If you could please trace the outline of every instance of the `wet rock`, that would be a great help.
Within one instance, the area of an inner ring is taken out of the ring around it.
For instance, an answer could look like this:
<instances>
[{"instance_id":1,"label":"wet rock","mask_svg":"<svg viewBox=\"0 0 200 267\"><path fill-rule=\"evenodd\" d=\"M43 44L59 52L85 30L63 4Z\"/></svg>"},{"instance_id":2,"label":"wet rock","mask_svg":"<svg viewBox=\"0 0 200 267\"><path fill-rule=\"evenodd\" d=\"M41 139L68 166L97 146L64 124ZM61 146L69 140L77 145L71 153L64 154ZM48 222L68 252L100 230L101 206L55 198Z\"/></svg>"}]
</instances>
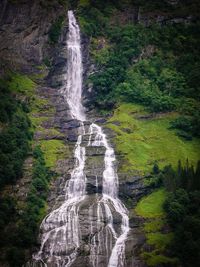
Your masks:
<instances>
[{"instance_id":1,"label":"wet rock","mask_svg":"<svg viewBox=\"0 0 200 267\"><path fill-rule=\"evenodd\" d=\"M86 146L86 156L95 156L93 157L98 156L103 156L105 155L105 151L106 151L105 147L101 146L96 147L92 146L88 146L87 148ZM98 162L98 159L97 160Z\"/></svg>"},{"instance_id":2,"label":"wet rock","mask_svg":"<svg viewBox=\"0 0 200 267\"><path fill-rule=\"evenodd\" d=\"M91 176L87 175L87 179L86 190L89 195L96 194L101 194L102 192L102 176Z\"/></svg>"},{"instance_id":3,"label":"wet rock","mask_svg":"<svg viewBox=\"0 0 200 267\"><path fill-rule=\"evenodd\" d=\"M90 140L92 142L95 141L95 139L96 135L92 134L94 135L86 134L82 137L83 142L88 143L89 143Z\"/></svg>"},{"instance_id":4,"label":"wet rock","mask_svg":"<svg viewBox=\"0 0 200 267\"><path fill-rule=\"evenodd\" d=\"M75 142L73 143L77 142L77 137L79 137L75 134L71 133L67 135L67 140L70 142Z\"/></svg>"},{"instance_id":5,"label":"wet rock","mask_svg":"<svg viewBox=\"0 0 200 267\"><path fill-rule=\"evenodd\" d=\"M100 155L98 156L87 156L85 165L85 169L86 171L85 170L87 177L88 175L91 176L102 176L104 169L104 155L100 156Z\"/></svg>"},{"instance_id":6,"label":"wet rock","mask_svg":"<svg viewBox=\"0 0 200 267\"><path fill-rule=\"evenodd\" d=\"M64 103L60 103L56 105L56 110L57 112L68 111L69 113L69 107Z\"/></svg>"},{"instance_id":7,"label":"wet rock","mask_svg":"<svg viewBox=\"0 0 200 267\"><path fill-rule=\"evenodd\" d=\"M54 68L59 69L64 71L66 69L67 61L67 55L64 57L60 56L56 57L55 61L54 62ZM65 71L64 73L66 73Z\"/></svg>"},{"instance_id":8,"label":"wet rock","mask_svg":"<svg viewBox=\"0 0 200 267\"><path fill-rule=\"evenodd\" d=\"M128 235L128 238L126 242L126 255L127 263L126 261L127 267L147 267L147 266L140 257L140 253L141 249L143 246L146 239L145 238L144 234L137 228L133 229L131 229Z\"/></svg>"},{"instance_id":9,"label":"wet rock","mask_svg":"<svg viewBox=\"0 0 200 267\"><path fill-rule=\"evenodd\" d=\"M95 120L95 123L99 124L103 124L107 122L108 121L104 118L99 118Z\"/></svg>"},{"instance_id":10,"label":"wet rock","mask_svg":"<svg viewBox=\"0 0 200 267\"><path fill-rule=\"evenodd\" d=\"M131 215L129 222L131 228L139 228L142 224L143 226L143 224L145 220L141 217L135 215Z\"/></svg>"},{"instance_id":11,"label":"wet rock","mask_svg":"<svg viewBox=\"0 0 200 267\"><path fill-rule=\"evenodd\" d=\"M63 119L61 120L62 126L64 129L70 129L79 128L81 126L80 121L76 120L71 120L67 122L64 122Z\"/></svg>"},{"instance_id":12,"label":"wet rock","mask_svg":"<svg viewBox=\"0 0 200 267\"><path fill-rule=\"evenodd\" d=\"M63 140L65 139L64 135L63 135L60 133L55 133L49 129L43 131L39 131L35 132L34 137L35 140Z\"/></svg>"}]
</instances>

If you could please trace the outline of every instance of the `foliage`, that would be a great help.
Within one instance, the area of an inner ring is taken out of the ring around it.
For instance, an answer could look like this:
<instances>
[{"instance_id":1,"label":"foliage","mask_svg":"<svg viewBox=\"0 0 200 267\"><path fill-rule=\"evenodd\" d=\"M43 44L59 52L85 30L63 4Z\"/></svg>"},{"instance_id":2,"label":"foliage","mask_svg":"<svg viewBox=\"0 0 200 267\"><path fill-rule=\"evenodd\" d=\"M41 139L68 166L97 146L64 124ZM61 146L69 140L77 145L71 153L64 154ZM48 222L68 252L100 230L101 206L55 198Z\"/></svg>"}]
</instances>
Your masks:
<instances>
[{"instance_id":1,"label":"foliage","mask_svg":"<svg viewBox=\"0 0 200 267\"><path fill-rule=\"evenodd\" d=\"M12 216L14 217L16 213L15 206L15 202L13 198L9 197L5 197L0 199L0 231L2 231L6 225L7 225L9 221ZM2 244L2 240L0 240L0 244Z\"/></svg>"},{"instance_id":2,"label":"foliage","mask_svg":"<svg viewBox=\"0 0 200 267\"><path fill-rule=\"evenodd\" d=\"M35 85L27 76L13 73L0 81L0 112L1 116L0 149L0 190L5 185L15 183L17 179L22 176L22 169L24 161L31 149L30 142L32 139L31 124L27 113L29 110L27 102L34 112L40 112L40 106L49 104L45 101L33 100L33 96ZM45 164L43 153L39 147L35 147L33 154L34 160L32 177L32 181L26 202L22 204L18 200L13 197L7 197L7 192L1 196L0 203L1 216L0 225L0 233L1 237L0 246L3 253L0 260L7 260L10 266L21 267L28 256L28 252L37 244L37 240L39 225L45 214L46 206L46 198L49 187L50 174Z\"/></svg>"},{"instance_id":3,"label":"foliage","mask_svg":"<svg viewBox=\"0 0 200 267\"><path fill-rule=\"evenodd\" d=\"M189 164L189 163L188 159L183 167L182 165L180 159L178 163L177 171L174 170L171 165L166 166L163 170L163 174L164 178L163 182L168 191L173 192L175 192L178 188L182 188L188 191L188 192L196 190L200 190L200 161L197 162L196 170L195 168L194 170L194 166Z\"/></svg>"},{"instance_id":4,"label":"foliage","mask_svg":"<svg viewBox=\"0 0 200 267\"><path fill-rule=\"evenodd\" d=\"M7 90L7 89L3 83L1 82L3 84L0 84L0 119L1 123L6 123L10 121L14 112L16 111L17 107L17 102Z\"/></svg>"},{"instance_id":5,"label":"foliage","mask_svg":"<svg viewBox=\"0 0 200 267\"><path fill-rule=\"evenodd\" d=\"M179 117L173 121L172 120L171 127L173 129L178 129L177 133L179 136L183 136L186 139L191 140L192 138L192 136L200 137L200 113L198 112L196 112L192 115L194 116L181 116Z\"/></svg>"},{"instance_id":6,"label":"foliage","mask_svg":"<svg viewBox=\"0 0 200 267\"><path fill-rule=\"evenodd\" d=\"M40 147L36 146L33 152L33 154L35 161L33 167L33 171L32 184L31 189L27 197L27 207L23 220L23 224L26 224L22 227L32 227L33 235L34 239L37 235L37 234L33 232L37 231L37 226L43 217L44 213L45 205L45 200L47 196L48 188L48 184L50 180L51 177L45 164L44 156L42 151ZM29 217L32 218L32 226L29 225Z\"/></svg>"},{"instance_id":7,"label":"foliage","mask_svg":"<svg viewBox=\"0 0 200 267\"><path fill-rule=\"evenodd\" d=\"M11 73L6 77L7 78L2 81L3 83L10 92L21 94L25 95L30 97L34 91L36 85L28 76L17 73Z\"/></svg>"},{"instance_id":8,"label":"foliage","mask_svg":"<svg viewBox=\"0 0 200 267\"><path fill-rule=\"evenodd\" d=\"M178 260L175 258L171 258L171 257L160 254L159 255L157 250L155 250L151 252L144 252L142 253L142 257L143 257L148 266L177 266L178 264Z\"/></svg>"},{"instance_id":9,"label":"foliage","mask_svg":"<svg viewBox=\"0 0 200 267\"><path fill-rule=\"evenodd\" d=\"M171 255L179 258L183 266L196 266L196 262L199 262L200 256L199 250L200 238L199 230L200 224L199 206L200 202L200 162L199 160L195 169L192 165L189 165L188 159L185 165L184 168L179 160L178 165L176 172L171 166L166 166L163 171L164 179L164 184L166 188L170 193L168 194L164 203L164 209L166 213L167 220L171 227L174 232L174 238L170 246Z\"/></svg>"},{"instance_id":10,"label":"foliage","mask_svg":"<svg viewBox=\"0 0 200 267\"><path fill-rule=\"evenodd\" d=\"M168 257L164 254L168 248L173 238L173 234L169 232L170 233L162 233L161 231L165 224L165 213L163 207L167 194L167 192L162 188L142 198L137 205L135 210L137 214L145 218L146 220L144 227L145 235L146 233L147 244L151 245L151 251L143 251L142 256L146 263L150 266L157 266L160 264L168 264L177 261L173 258Z\"/></svg>"},{"instance_id":11,"label":"foliage","mask_svg":"<svg viewBox=\"0 0 200 267\"><path fill-rule=\"evenodd\" d=\"M193 130L186 131L180 130L178 124L174 123L173 126L179 129L176 133L181 137L191 141L193 136L199 136L199 129L200 125L199 116L200 87L199 70L200 66L199 45L200 37L198 29L199 25L198 20L189 24L168 22L155 25L151 23L148 28L140 24L133 24L126 18L125 8L133 6L139 6L145 12L153 12L156 14L160 12L165 15L167 19L175 17L188 17L193 14L197 15L200 7L196 0L189 1L179 1L173 5L166 1L150 1L137 0L132 3L129 1L107 1L103 3L99 1L84 0L79 2L78 7L78 16L82 29L88 36L92 37L91 56L98 70L91 74L88 82L93 84L93 91L90 105L94 108L102 110L110 110L120 101L139 103L144 105L154 112L164 112L176 110L182 113L181 116L190 115L190 123ZM98 41L102 37L109 46L105 45L99 48ZM123 18L123 22L116 18L118 14ZM93 45L96 41L97 46Z\"/></svg>"},{"instance_id":12,"label":"foliage","mask_svg":"<svg viewBox=\"0 0 200 267\"><path fill-rule=\"evenodd\" d=\"M49 31L49 40L51 44L56 44L58 42L61 32L64 20L64 18L65 17L61 16L59 17L58 17L54 23L52 25Z\"/></svg>"},{"instance_id":13,"label":"foliage","mask_svg":"<svg viewBox=\"0 0 200 267\"><path fill-rule=\"evenodd\" d=\"M15 183L18 178L22 175L22 169L23 163L30 149L29 142L32 138L32 134L30 130L30 122L26 113L28 109L27 108L25 103L19 101L13 96L12 91L16 88L13 81L5 80L5 84L1 80L0 89L0 96L1 94L0 103L1 104L0 115L1 115L0 120L3 123L7 123L0 133L0 190L5 184Z\"/></svg>"},{"instance_id":14,"label":"foliage","mask_svg":"<svg viewBox=\"0 0 200 267\"><path fill-rule=\"evenodd\" d=\"M37 245L37 240L39 225L45 214L46 210L46 201L47 194L49 187L49 183L51 176L45 164L43 153L40 147L36 146L34 149L33 154L34 160L32 176L32 181L29 193L28 194L25 208L20 213L16 211L17 203L11 198L4 198L1 203L1 211L0 232L3 233L4 238L0 241L0 246L3 245L3 246L7 245L8 247L6 258L9 263L11 267L15 267L22 266L26 258L26 252L27 248L31 248ZM6 224L10 223L10 216L12 216L12 222L14 227L13 231L6 232Z\"/></svg>"},{"instance_id":15,"label":"foliage","mask_svg":"<svg viewBox=\"0 0 200 267\"><path fill-rule=\"evenodd\" d=\"M200 246L200 235L199 231L200 225L199 206L200 202L200 191L194 191L189 193L183 189L177 189L174 193L170 193L165 203L164 207L166 211L168 220L171 226L174 231L175 237L173 242L171 246L171 251L172 255L178 256L183 266L190 267L196 266L196 264L200 259L199 244Z\"/></svg>"},{"instance_id":16,"label":"foliage","mask_svg":"<svg viewBox=\"0 0 200 267\"><path fill-rule=\"evenodd\" d=\"M54 167L58 159L65 158L69 153L68 147L60 140L44 140L40 142L42 150L43 150L44 154L44 156L47 167L51 168Z\"/></svg>"},{"instance_id":17,"label":"foliage","mask_svg":"<svg viewBox=\"0 0 200 267\"><path fill-rule=\"evenodd\" d=\"M183 167L180 160L175 171L170 165L160 170L157 163L154 164L152 174L156 176L162 177L162 182L165 187L165 190L161 189L156 191L144 198L137 204L136 211L138 214L146 218L150 218L154 219L145 223L144 229L146 233L147 243L154 246L154 250L150 252L145 251L141 254L149 266L156 266L160 263L171 264L168 266L176 266L181 264L186 267L195 266L198 261L200 256L199 252L200 236L199 232L200 222L199 208L200 200L200 161L197 162L196 168L189 164L188 159ZM174 233L164 234L160 232L165 223L166 226L166 219ZM158 251L168 251L169 257L160 257ZM162 191L166 193L163 198L159 198ZM162 211L160 216L158 215L159 207ZM166 190L170 192L167 194ZM157 221L157 217L160 219Z\"/></svg>"}]
</instances>

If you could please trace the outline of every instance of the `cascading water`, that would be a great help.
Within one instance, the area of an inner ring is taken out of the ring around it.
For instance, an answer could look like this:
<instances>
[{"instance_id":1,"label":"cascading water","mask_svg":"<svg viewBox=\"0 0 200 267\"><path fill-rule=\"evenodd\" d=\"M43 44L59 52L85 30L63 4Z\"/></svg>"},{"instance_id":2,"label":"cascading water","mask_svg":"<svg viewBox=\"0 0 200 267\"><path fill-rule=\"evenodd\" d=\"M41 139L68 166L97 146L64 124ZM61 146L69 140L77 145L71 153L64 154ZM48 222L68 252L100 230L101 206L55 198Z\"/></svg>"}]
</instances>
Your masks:
<instances>
[{"instance_id":1,"label":"cascading water","mask_svg":"<svg viewBox=\"0 0 200 267\"><path fill-rule=\"evenodd\" d=\"M111 267L123 267L125 259L125 243L129 229L129 221L127 213L128 213L126 208L118 198L118 177L114 167L115 157L114 150L109 144L107 140L106 136L103 132L101 127L93 123L90 126L90 133L95 135L95 141L90 145L95 146L103 146L106 148L104 160L105 164L105 169L103 173L103 193L102 197L98 202L98 209L103 206L105 211L105 216L108 221L108 227L116 240L114 247L113 247L111 255L109 259L108 266ZM119 236L114 228L112 210L113 209L120 214L122 220L121 227L121 231ZM101 244L105 246L105 243ZM99 241L97 239L97 244Z\"/></svg>"},{"instance_id":2,"label":"cascading water","mask_svg":"<svg viewBox=\"0 0 200 267\"><path fill-rule=\"evenodd\" d=\"M82 95L82 74L83 70L82 63L81 44L80 35L80 30L73 13L72 11L68 11L69 29L67 44L68 56L67 80L67 86L62 89L62 94L66 100L69 106L72 117L80 121L84 121L85 117L84 108L81 101Z\"/></svg>"},{"instance_id":3,"label":"cascading water","mask_svg":"<svg viewBox=\"0 0 200 267\"><path fill-rule=\"evenodd\" d=\"M86 118L81 101L82 89L82 60L80 38L80 30L72 11L68 11L69 25L69 29L67 45L68 51L68 60L67 83L66 87L61 90L61 93L67 102L72 119L80 120L79 134L74 151L75 165L71 173L71 178L66 182L65 189L65 199L62 205L57 209L51 212L43 221L40 228L41 234L41 244L40 251L32 257L34 263L30 266L49 266L47 267L57 266L62 267L71 265L76 266L75 261L78 255L78 250L82 242L81 237L81 230L79 218L80 205L84 202L87 197L86 188L87 179L85 173L86 147L104 147L105 151L104 160L105 168L103 172L102 185L102 195L96 193L94 203L89 205L88 209L89 211L90 237L90 263L86 266L100 267L104 266L115 267L125 267L125 243L129 230L128 211L118 198L118 177L115 168L115 156L113 148L109 145L107 138L101 127L93 123L90 124L88 133L85 132L84 122ZM121 223L119 229L115 228L114 220L116 213L120 219ZM84 147L83 136L87 134L89 138L88 144ZM102 266L100 259L101 254L106 254L106 260ZM104 228L100 226L102 222L106 224ZM98 180L96 175L96 185L98 188ZM92 220L96 217L96 221Z\"/></svg>"}]
</instances>

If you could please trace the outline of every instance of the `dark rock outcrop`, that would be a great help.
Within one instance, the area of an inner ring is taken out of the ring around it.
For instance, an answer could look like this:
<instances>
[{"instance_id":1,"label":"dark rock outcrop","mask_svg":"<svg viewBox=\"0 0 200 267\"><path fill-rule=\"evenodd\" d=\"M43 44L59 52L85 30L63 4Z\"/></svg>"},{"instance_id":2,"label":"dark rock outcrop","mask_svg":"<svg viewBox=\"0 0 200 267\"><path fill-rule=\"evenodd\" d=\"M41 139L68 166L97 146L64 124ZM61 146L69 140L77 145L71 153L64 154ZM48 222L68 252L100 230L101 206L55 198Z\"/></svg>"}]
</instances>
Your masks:
<instances>
[{"instance_id":1,"label":"dark rock outcrop","mask_svg":"<svg viewBox=\"0 0 200 267\"><path fill-rule=\"evenodd\" d=\"M15 1L2 0L0 3L0 52L1 64L2 64L13 69L18 69L25 72L29 72L35 70L35 65L40 65L46 57L52 57L55 49L48 44L48 34L51 26L58 16L64 14L65 11L63 7L57 3L48 7L47 5L42 5L42 1L38 0L32 1Z\"/></svg>"}]
</instances>

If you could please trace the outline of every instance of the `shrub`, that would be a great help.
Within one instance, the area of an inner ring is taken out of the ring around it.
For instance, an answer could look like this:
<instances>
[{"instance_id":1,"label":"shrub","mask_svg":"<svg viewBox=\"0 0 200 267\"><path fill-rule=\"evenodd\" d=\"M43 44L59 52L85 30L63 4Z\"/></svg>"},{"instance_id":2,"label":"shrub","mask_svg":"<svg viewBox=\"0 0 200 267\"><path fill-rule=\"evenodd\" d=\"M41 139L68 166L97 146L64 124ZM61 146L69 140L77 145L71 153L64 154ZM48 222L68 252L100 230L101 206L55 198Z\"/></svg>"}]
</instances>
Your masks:
<instances>
[{"instance_id":1,"label":"shrub","mask_svg":"<svg viewBox=\"0 0 200 267\"><path fill-rule=\"evenodd\" d=\"M49 40L51 44L56 44L58 42L61 32L64 20L64 17L62 16L60 16L52 25L49 31Z\"/></svg>"}]
</instances>

